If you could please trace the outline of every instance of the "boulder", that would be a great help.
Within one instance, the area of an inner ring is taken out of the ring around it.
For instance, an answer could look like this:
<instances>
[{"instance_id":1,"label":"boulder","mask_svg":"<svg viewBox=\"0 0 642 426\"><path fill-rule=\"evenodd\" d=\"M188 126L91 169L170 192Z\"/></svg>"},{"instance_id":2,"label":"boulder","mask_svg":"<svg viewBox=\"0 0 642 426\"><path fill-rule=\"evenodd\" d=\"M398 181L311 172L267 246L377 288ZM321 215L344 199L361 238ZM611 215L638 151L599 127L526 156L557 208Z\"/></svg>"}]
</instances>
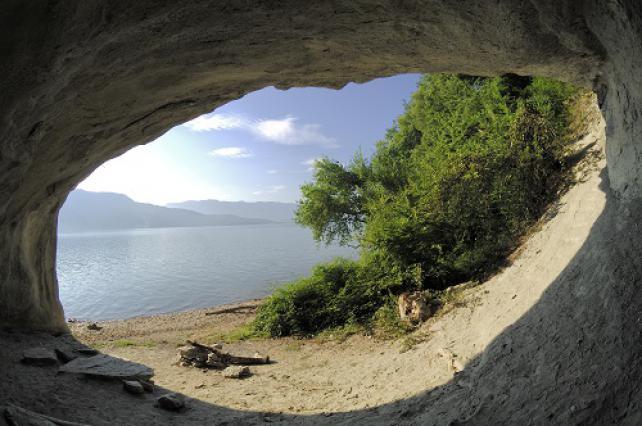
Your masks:
<instances>
[{"instance_id":1,"label":"boulder","mask_svg":"<svg viewBox=\"0 0 642 426\"><path fill-rule=\"evenodd\" d=\"M29 365L47 366L48 365L58 365L58 359L53 350L45 348L39 347L26 349L23 353L22 363Z\"/></svg>"}]
</instances>

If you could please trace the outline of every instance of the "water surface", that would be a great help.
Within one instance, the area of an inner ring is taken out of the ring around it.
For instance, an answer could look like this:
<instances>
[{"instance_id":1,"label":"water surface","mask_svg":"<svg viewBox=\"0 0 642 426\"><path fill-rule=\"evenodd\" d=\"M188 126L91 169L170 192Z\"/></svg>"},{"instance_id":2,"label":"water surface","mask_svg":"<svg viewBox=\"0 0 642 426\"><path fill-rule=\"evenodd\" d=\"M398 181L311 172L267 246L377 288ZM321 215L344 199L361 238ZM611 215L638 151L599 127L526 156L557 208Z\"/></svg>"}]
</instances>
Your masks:
<instances>
[{"instance_id":1,"label":"water surface","mask_svg":"<svg viewBox=\"0 0 642 426\"><path fill-rule=\"evenodd\" d=\"M103 320L179 311L241 301L268 295L278 285L309 273L315 264L339 256L356 258L356 252L349 248L334 246L319 246L313 241L310 231L293 224L271 224L267 225L142 229L95 233L60 234L58 243L57 266L61 300L68 318Z\"/></svg>"}]
</instances>

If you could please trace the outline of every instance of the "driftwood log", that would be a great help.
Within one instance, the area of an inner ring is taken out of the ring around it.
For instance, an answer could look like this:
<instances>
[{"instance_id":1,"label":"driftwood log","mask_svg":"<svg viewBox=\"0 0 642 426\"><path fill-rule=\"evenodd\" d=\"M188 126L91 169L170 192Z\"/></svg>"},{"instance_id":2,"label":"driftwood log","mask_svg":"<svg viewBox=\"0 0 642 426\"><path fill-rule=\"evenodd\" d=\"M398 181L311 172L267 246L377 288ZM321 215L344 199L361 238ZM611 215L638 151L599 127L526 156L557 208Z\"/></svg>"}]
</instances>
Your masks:
<instances>
[{"instance_id":1,"label":"driftwood log","mask_svg":"<svg viewBox=\"0 0 642 426\"><path fill-rule=\"evenodd\" d=\"M247 313L255 311L260 305L260 301L259 300L246 303L235 306L224 308L219 309L207 312L205 312L205 316L217 315L231 313Z\"/></svg>"}]
</instances>

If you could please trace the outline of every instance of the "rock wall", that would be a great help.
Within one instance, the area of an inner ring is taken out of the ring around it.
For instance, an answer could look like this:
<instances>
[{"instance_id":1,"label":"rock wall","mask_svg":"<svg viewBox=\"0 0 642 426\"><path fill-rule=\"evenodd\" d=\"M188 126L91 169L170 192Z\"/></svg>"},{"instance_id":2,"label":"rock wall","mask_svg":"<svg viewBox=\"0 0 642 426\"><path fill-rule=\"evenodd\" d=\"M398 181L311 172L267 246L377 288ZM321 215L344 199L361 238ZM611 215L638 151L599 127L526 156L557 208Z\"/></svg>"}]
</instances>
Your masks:
<instances>
[{"instance_id":1,"label":"rock wall","mask_svg":"<svg viewBox=\"0 0 642 426\"><path fill-rule=\"evenodd\" d=\"M162 1L88 0L80 2L33 0L7 0L0 5L0 211L0 325L15 328L65 330L64 319L58 296L55 272L56 213L69 191L102 163L136 145L149 142L173 126L262 87L324 86L337 88L347 83L406 72L458 72L490 76L509 72L554 77L597 89L608 125L607 151L612 188L624 199L632 200L642 196L640 142L642 125L638 120L642 103L641 6L636 0L606 1L504 0L463 2L452 0L341 1L325 2L231 0L215 2L197 0L188 2Z\"/></svg>"}]
</instances>

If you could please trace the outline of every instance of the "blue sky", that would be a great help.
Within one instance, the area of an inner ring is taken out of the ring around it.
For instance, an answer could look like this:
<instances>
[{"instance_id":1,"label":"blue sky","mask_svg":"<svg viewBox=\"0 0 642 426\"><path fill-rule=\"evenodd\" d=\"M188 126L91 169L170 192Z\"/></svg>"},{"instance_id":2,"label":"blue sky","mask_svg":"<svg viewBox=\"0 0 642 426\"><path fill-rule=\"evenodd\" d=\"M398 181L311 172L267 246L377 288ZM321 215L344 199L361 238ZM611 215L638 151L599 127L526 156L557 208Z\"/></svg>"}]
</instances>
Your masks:
<instances>
[{"instance_id":1,"label":"blue sky","mask_svg":"<svg viewBox=\"0 0 642 426\"><path fill-rule=\"evenodd\" d=\"M403 111L404 105L416 88L420 76L414 73L376 80L363 84L349 84L341 90L313 88L297 88L283 91L270 87L254 92L187 123L173 128L153 142L133 149L101 166L78 187L86 190L124 193L136 201L162 205L173 202L204 199L293 202L300 198L299 186L312 178L311 167L315 159L324 156L343 162L349 161L356 150L361 149L367 156L373 152L375 144Z\"/></svg>"}]
</instances>

